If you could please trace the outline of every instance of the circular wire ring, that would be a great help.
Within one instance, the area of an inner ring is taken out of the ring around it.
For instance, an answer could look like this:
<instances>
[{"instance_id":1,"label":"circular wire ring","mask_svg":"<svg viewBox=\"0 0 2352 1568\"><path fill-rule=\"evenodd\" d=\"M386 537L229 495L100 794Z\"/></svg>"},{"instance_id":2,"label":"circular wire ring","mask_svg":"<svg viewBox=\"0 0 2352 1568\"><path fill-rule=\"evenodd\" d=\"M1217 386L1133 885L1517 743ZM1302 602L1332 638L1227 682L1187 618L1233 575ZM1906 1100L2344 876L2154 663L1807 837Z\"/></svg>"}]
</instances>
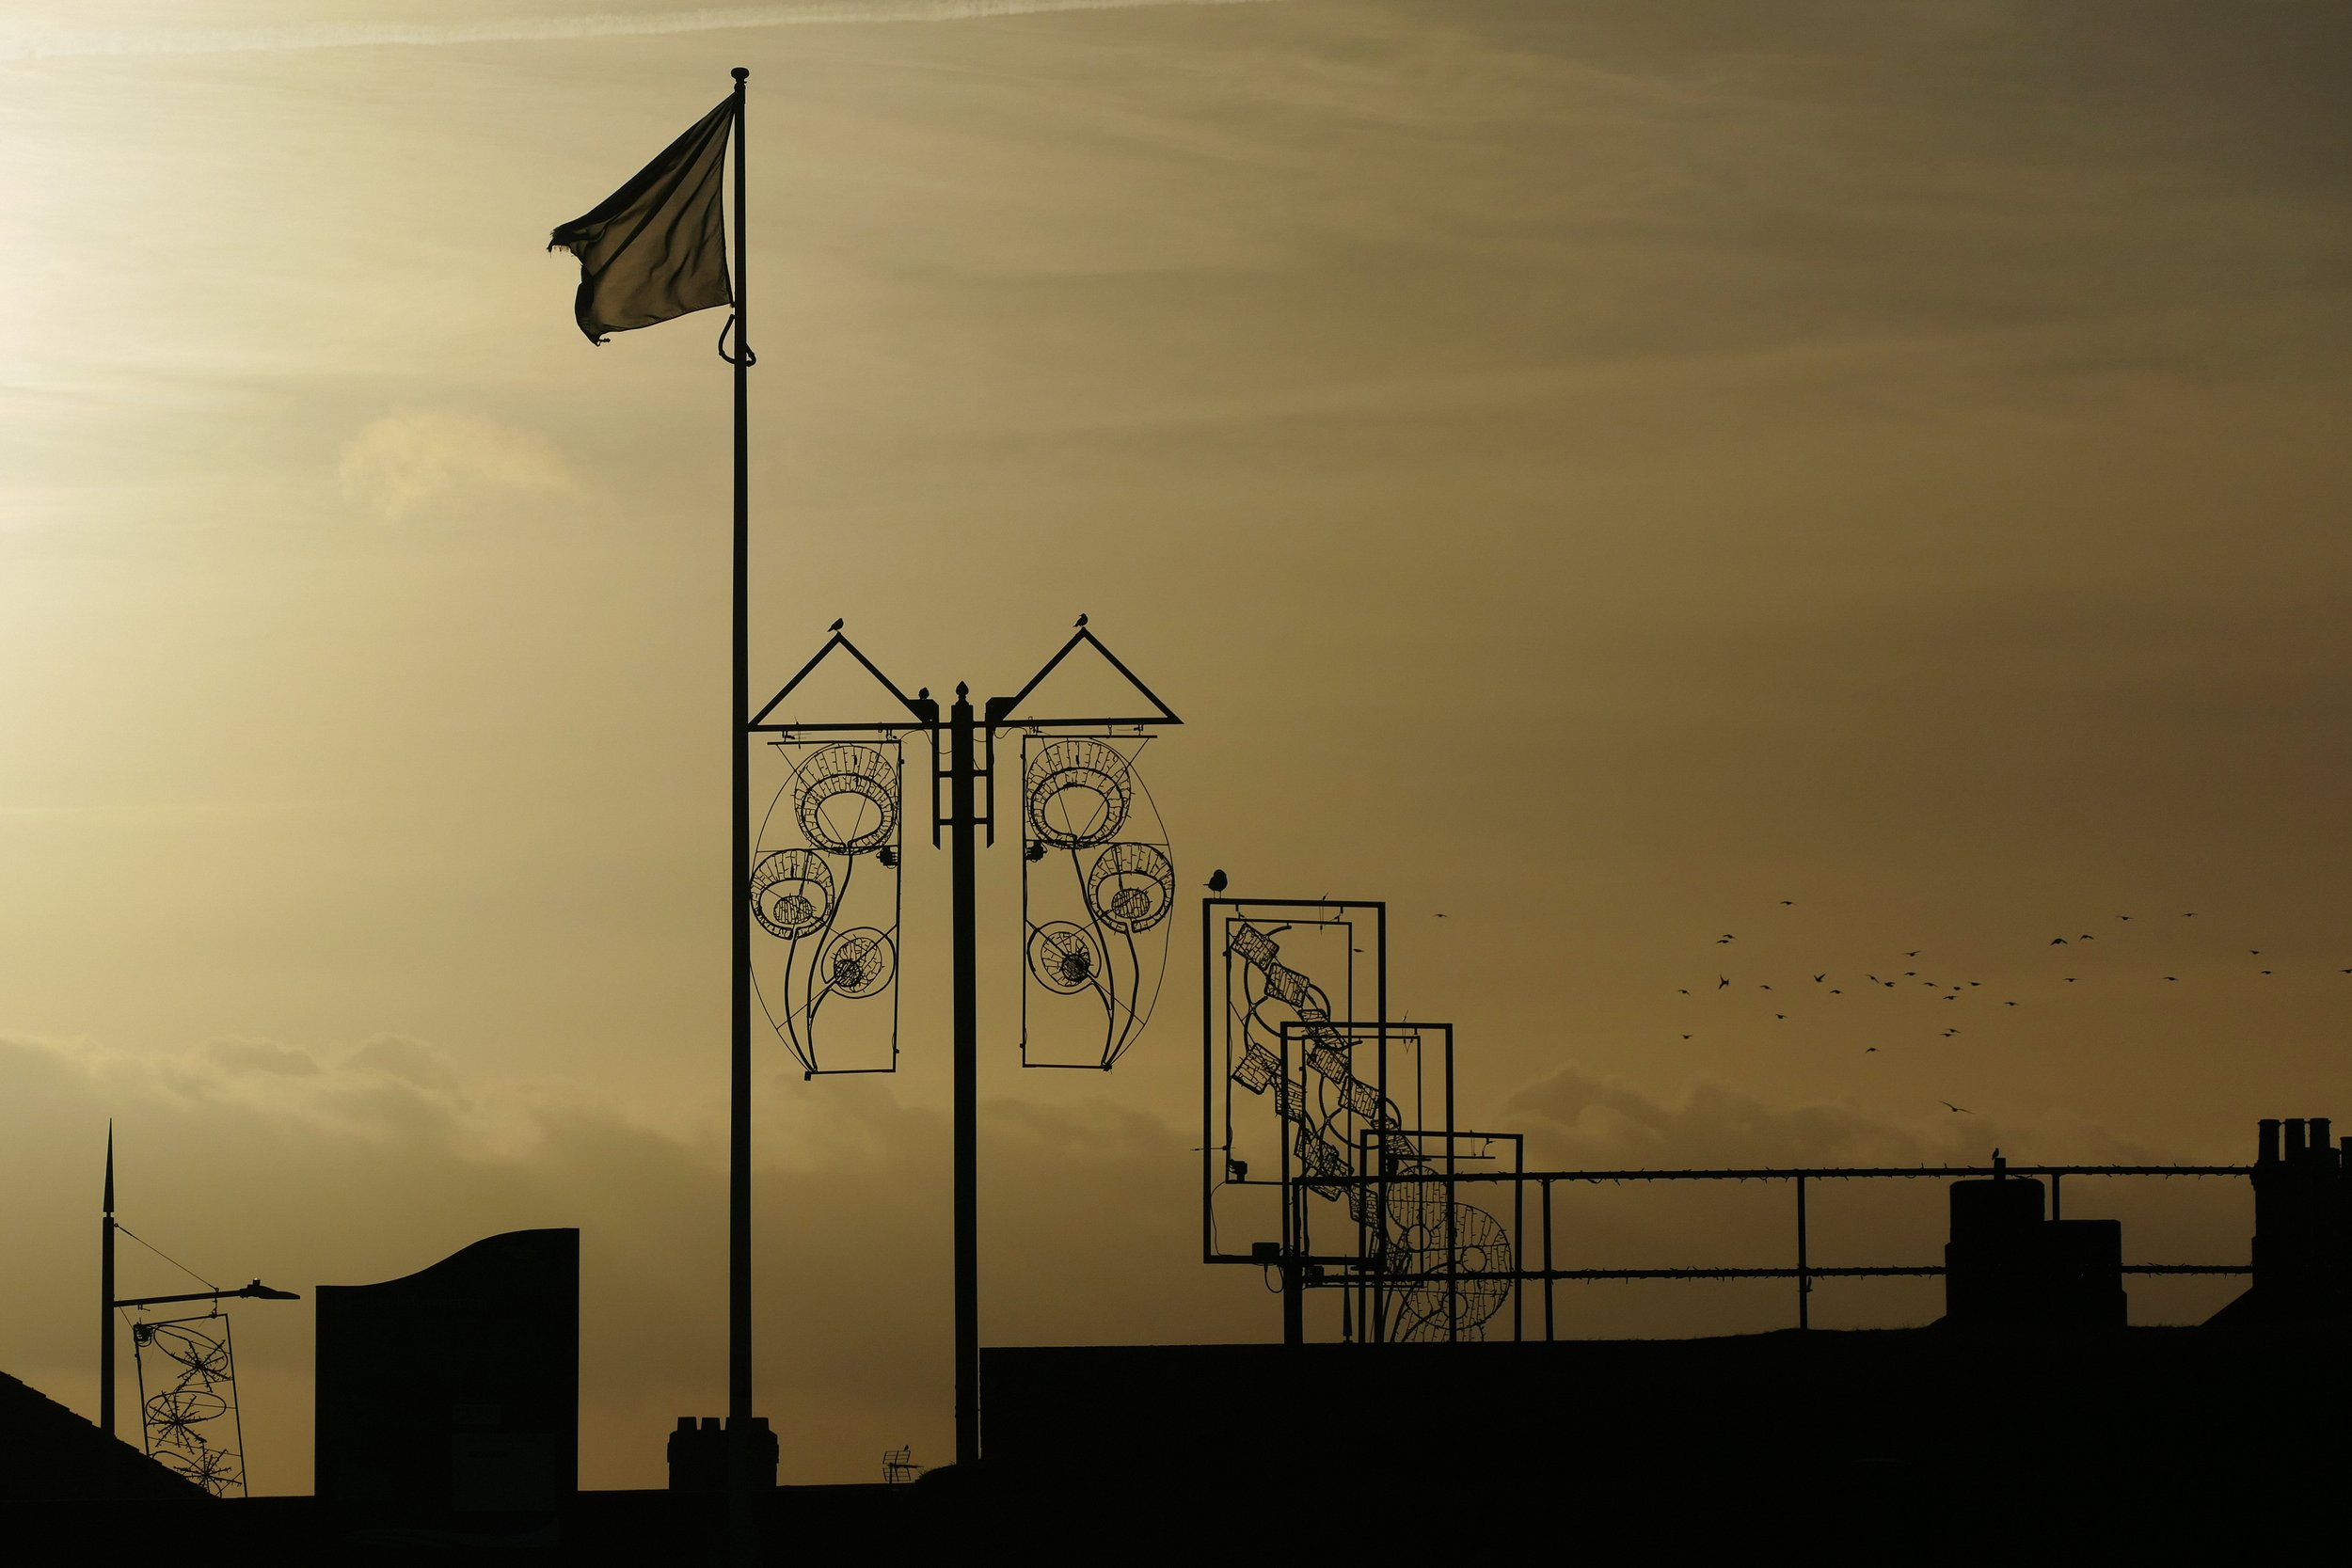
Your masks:
<instances>
[{"instance_id":1,"label":"circular wire ring","mask_svg":"<svg viewBox=\"0 0 2352 1568\"><path fill-rule=\"evenodd\" d=\"M793 784L795 816L802 832L811 844L834 853L851 855L881 847L891 839L898 818L898 770L893 759L878 748L851 743L820 748L802 768ZM825 807L846 796L854 797L874 813L871 823L853 832L829 820Z\"/></svg>"},{"instance_id":2,"label":"circular wire ring","mask_svg":"<svg viewBox=\"0 0 2352 1568\"><path fill-rule=\"evenodd\" d=\"M1031 840L1065 849L1083 848L1112 840L1126 821L1133 796L1128 759L1114 748L1095 739L1057 740L1040 750L1031 761L1025 783L1025 816ZM1095 796L1098 804L1088 810L1079 797ZM1050 809L1057 800L1063 804L1058 822Z\"/></svg>"},{"instance_id":3,"label":"circular wire ring","mask_svg":"<svg viewBox=\"0 0 2352 1568\"><path fill-rule=\"evenodd\" d=\"M757 861L749 889L753 915L762 927L778 938L791 940L805 936L822 927L835 901L833 873L821 855L806 849L773 850Z\"/></svg>"}]
</instances>

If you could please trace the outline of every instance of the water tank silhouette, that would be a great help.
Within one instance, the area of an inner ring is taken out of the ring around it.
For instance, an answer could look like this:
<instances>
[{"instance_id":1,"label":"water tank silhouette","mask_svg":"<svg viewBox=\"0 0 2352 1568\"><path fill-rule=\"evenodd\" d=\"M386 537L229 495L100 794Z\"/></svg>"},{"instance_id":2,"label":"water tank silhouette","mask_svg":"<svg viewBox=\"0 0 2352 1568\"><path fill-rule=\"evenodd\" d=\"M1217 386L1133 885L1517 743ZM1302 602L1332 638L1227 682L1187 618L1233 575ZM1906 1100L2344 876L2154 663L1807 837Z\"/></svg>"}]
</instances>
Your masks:
<instances>
[{"instance_id":1,"label":"water tank silhouette","mask_svg":"<svg viewBox=\"0 0 2352 1568\"><path fill-rule=\"evenodd\" d=\"M578 1487L579 1231L553 1227L489 1236L411 1275L373 1285L320 1287L317 1291L315 1471L316 1495L362 1516L498 1528L551 1521Z\"/></svg>"},{"instance_id":2,"label":"water tank silhouette","mask_svg":"<svg viewBox=\"0 0 2352 1568\"><path fill-rule=\"evenodd\" d=\"M2045 1221L2042 1182L2027 1178L1997 1177L1991 1180L1955 1181L1950 1188L1950 1239L1946 1250L1947 1323L1954 1327L1994 1329L2121 1329L2127 1320L2127 1299L2122 1285L2121 1222L2106 1220Z\"/></svg>"}]
</instances>

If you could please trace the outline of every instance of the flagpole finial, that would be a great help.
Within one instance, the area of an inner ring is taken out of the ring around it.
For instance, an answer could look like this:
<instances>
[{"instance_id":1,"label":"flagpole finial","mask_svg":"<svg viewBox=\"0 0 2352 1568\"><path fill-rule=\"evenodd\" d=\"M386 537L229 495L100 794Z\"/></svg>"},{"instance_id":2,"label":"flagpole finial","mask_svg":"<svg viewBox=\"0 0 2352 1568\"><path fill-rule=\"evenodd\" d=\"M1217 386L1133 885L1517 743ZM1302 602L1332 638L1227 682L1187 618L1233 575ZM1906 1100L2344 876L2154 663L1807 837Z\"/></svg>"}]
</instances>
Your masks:
<instances>
[{"instance_id":1,"label":"flagpole finial","mask_svg":"<svg viewBox=\"0 0 2352 1568\"><path fill-rule=\"evenodd\" d=\"M748 79L749 71L747 68L738 67L731 69L730 74L733 80L739 83L744 82Z\"/></svg>"}]
</instances>

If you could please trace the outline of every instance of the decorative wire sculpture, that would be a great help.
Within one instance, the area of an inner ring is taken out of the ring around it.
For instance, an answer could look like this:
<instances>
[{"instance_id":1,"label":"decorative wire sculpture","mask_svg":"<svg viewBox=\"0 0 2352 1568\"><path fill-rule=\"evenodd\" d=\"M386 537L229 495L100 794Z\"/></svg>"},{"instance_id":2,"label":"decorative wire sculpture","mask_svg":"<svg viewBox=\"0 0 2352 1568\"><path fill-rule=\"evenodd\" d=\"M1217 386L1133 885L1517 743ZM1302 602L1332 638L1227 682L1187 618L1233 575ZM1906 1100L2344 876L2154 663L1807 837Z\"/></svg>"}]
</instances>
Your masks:
<instances>
[{"instance_id":1,"label":"decorative wire sculpture","mask_svg":"<svg viewBox=\"0 0 2352 1568\"><path fill-rule=\"evenodd\" d=\"M201 1316L133 1323L133 1343L141 1400L147 1454L216 1496L246 1493L240 1413L235 1393L232 1347L227 1313L216 1308ZM151 1353L157 1363L157 1392L150 1396L146 1374Z\"/></svg>"},{"instance_id":2,"label":"decorative wire sculpture","mask_svg":"<svg viewBox=\"0 0 2352 1568\"><path fill-rule=\"evenodd\" d=\"M1329 994L1300 971L1281 961L1274 936L1245 917L1230 920L1227 940L1230 1082L1257 1096L1275 1089L1274 1107L1291 1133L1296 1182L1326 1200L1345 1200L1381 1275L1392 1277L1393 1338L1406 1340L1484 1338L1486 1324L1509 1300L1514 1252L1509 1232L1491 1213L1474 1205L1449 1201L1445 1174L1421 1147L1394 1101L1355 1072L1356 1028L1335 1024ZM1366 1180L1350 1150L1362 1143L1351 1130L1369 1130L1372 1159L1387 1186ZM1420 1049L1420 1037L1408 1023L1380 1027L1391 1047ZM1300 1045L1286 1075L1281 1047L1286 1024ZM1231 1164L1232 1112L1228 1104L1226 1150Z\"/></svg>"},{"instance_id":3,"label":"decorative wire sculpture","mask_svg":"<svg viewBox=\"0 0 2352 1568\"><path fill-rule=\"evenodd\" d=\"M1165 830L1135 764L1149 737L1024 736L1022 785L1024 954L1022 1056L1025 1067L1112 1068L1148 1023L1164 980L1176 883Z\"/></svg>"},{"instance_id":4,"label":"decorative wire sculpture","mask_svg":"<svg viewBox=\"0 0 2352 1568\"><path fill-rule=\"evenodd\" d=\"M894 1071L898 1052L898 942L901 907L902 753L896 737L874 740L812 742L785 739L771 744L792 767L758 829L748 888L751 916L771 941L755 941L752 983L771 1024L810 1078L819 1073ZM887 1011L864 1006L888 993Z\"/></svg>"}]
</instances>

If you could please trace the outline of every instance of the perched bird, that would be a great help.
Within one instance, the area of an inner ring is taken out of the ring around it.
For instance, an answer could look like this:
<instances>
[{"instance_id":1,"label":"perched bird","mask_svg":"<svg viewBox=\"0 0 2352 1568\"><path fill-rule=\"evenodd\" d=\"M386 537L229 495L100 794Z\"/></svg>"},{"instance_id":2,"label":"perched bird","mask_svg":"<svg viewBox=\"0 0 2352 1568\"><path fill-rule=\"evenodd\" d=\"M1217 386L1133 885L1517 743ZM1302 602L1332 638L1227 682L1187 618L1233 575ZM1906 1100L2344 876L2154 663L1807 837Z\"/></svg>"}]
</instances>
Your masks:
<instances>
[{"instance_id":1,"label":"perched bird","mask_svg":"<svg viewBox=\"0 0 2352 1568\"><path fill-rule=\"evenodd\" d=\"M1220 893L1226 890L1229 884L1227 874L1222 868L1214 869L1209 879L1204 885L1207 890L1213 893Z\"/></svg>"},{"instance_id":2,"label":"perched bird","mask_svg":"<svg viewBox=\"0 0 2352 1568\"><path fill-rule=\"evenodd\" d=\"M833 632L837 633L843 630L845 624L844 619L837 618L828 629Z\"/></svg>"},{"instance_id":3,"label":"perched bird","mask_svg":"<svg viewBox=\"0 0 2352 1568\"><path fill-rule=\"evenodd\" d=\"M1082 612L1077 618L1073 626L1078 628L1084 628L1088 624L1089 616Z\"/></svg>"},{"instance_id":4,"label":"perched bird","mask_svg":"<svg viewBox=\"0 0 2352 1568\"><path fill-rule=\"evenodd\" d=\"M1975 1114L1951 1102L1939 1101L1953 1114Z\"/></svg>"}]
</instances>

